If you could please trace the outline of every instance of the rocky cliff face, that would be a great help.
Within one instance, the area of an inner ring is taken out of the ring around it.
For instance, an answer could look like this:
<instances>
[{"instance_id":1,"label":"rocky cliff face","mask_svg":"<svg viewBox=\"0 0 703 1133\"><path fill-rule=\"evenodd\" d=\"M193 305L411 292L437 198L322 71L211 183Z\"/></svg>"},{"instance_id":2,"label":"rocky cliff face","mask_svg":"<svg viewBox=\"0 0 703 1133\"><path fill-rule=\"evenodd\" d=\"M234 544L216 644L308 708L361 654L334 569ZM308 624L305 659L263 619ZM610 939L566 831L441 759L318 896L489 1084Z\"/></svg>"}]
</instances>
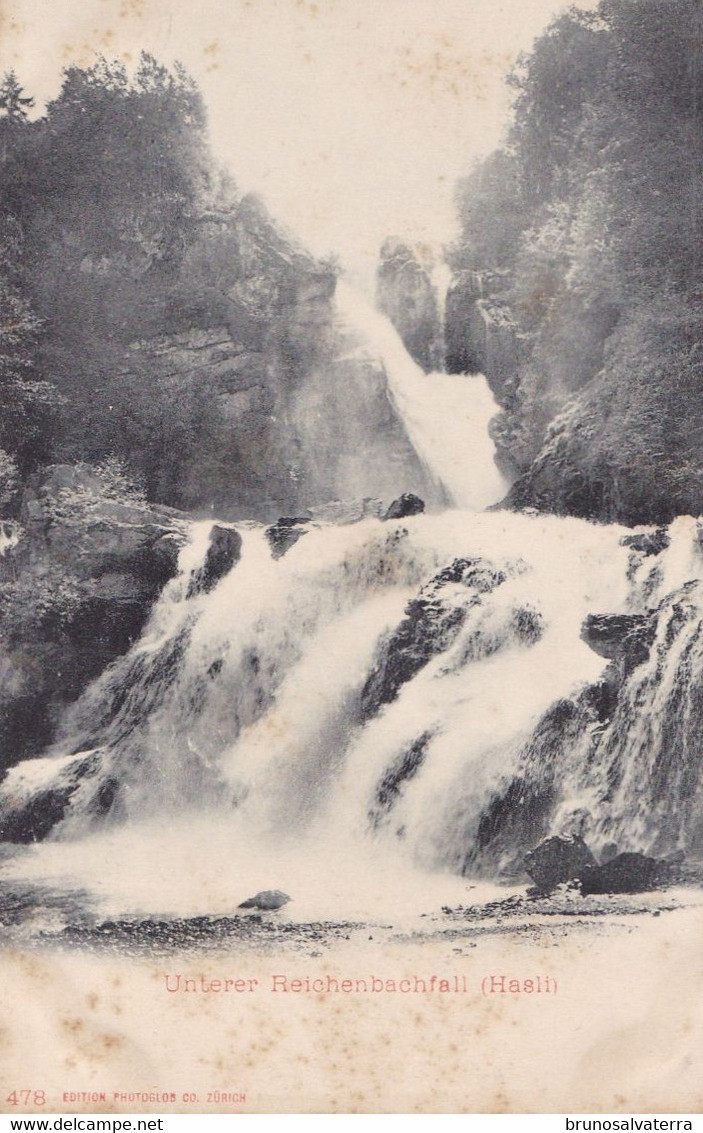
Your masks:
<instances>
[{"instance_id":1,"label":"rocky cliff face","mask_svg":"<svg viewBox=\"0 0 703 1133\"><path fill-rule=\"evenodd\" d=\"M374 494L392 498L408 488L430 499L432 490L389 397L383 365L365 351L363 342L339 322L334 303L336 275L280 237L267 218L253 204L236 215L236 269L220 268L221 291L217 303L208 292L190 312L190 329L132 343L122 358L122 381L125 389L159 391L158 403L169 407L156 432L145 440L149 450L145 463L150 497L173 501L181 508L231 519L256 518L266 521L330 501ZM221 250L224 237L213 230L213 247Z\"/></svg>"},{"instance_id":2,"label":"rocky cliff face","mask_svg":"<svg viewBox=\"0 0 703 1133\"><path fill-rule=\"evenodd\" d=\"M481 276L478 272L468 271L455 272L447 292L445 314L446 369L450 373L472 373L485 372L485 342L475 320L476 306L483 294L483 285Z\"/></svg>"},{"instance_id":3,"label":"rocky cliff face","mask_svg":"<svg viewBox=\"0 0 703 1133\"><path fill-rule=\"evenodd\" d=\"M336 275L282 237L257 202L244 200L233 213L203 217L199 240L186 254L181 272L195 280L190 291L163 292L145 322L161 332L121 345L115 338L105 339L100 365L111 368L109 386L89 401L96 432L103 430L111 451L127 452L130 466L142 472L147 496L135 491L114 461L55 465L33 475L0 532L0 641L3 647L0 717L1 768L50 745L61 710L139 637L155 598L174 574L188 519L196 515L270 520L338 500L380 495L390 500L408 489L432 501L433 490L389 398L384 366L338 318L334 301ZM83 264L79 271L96 285L109 279L105 305L128 266L113 256ZM220 559L231 564L239 551L225 526L217 544ZM147 499L166 499L178 509L147 503Z\"/></svg>"},{"instance_id":4,"label":"rocky cliff face","mask_svg":"<svg viewBox=\"0 0 703 1133\"><path fill-rule=\"evenodd\" d=\"M439 299L431 277L431 265L423 260L416 250L400 240L388 239L382 246L377 277L377 305L395 326L411 357L427 372L444 370L444 352L442 318Z\"/></svg>"},{"instance_id":5,"label":"rocky cliff face","mask_svg":"<svg viewBox=\"0 0 703 1133\"><path fill-rule=\"evenodd\" d=\"M2 647L0 698L0 747L5 768L23 756L33 756L50 742L60 711L117 657L125 653L140 635L153 602L165 584L176 574L178 555L186 536L186 520L171 509L156 509L118 490L105 471L84 466L54 466L43 476L32 479L24 494L19 520L13 524L15 538L0 559L0 639Z\"/></svg>"},{"instance_id":6,"label":"rocky cliff face","mask_svg":"<svg viewBox=\"0 0 703 1133\"><path fill-rule=\"evenodd\" d=\"M701 308L700 235L690 218L688 203L699 195L700 145L700 89L685 27L696 2L673 5L670 21L661 22L660 0L616 1L601 10L602 22L594 23L589 13L574 9L551 25L525 58L505 144L465 177L456 192L462 231L451 253L457 268L503 277L502 287L484 286L484 298L506 298L523 348L495 438L522 474L509 502L556 513L631 524L668 522L675 516L703 512L703 401L700 395ZM669 51L682 83L673 90L659 80ZM462 319L470 330L472 295L465 295ZM623 113L623 68L628 74L627 112ZM496 363L485 362L489 381Z\"/></svg>"}]
</instances>

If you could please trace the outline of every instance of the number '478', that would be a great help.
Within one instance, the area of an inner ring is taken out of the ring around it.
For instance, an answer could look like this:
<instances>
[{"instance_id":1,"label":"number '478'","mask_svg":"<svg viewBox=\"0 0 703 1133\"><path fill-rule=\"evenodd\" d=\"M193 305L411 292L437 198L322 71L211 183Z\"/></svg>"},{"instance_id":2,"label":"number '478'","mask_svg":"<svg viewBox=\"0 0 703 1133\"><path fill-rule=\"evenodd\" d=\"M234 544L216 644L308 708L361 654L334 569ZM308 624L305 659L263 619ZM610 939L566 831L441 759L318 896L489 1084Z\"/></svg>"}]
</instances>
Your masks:
<instances>
[{"instance_id":1,"label":"number '478'","mask_svg":"<svg viewBox=\"0 0 703 1133\"><path fill-rule=\"evenodd\" d=\"M44 1090L21 1089L19 1090L13 1090L5 1099L6 1103L13 1105L33 1105L40 1106L46 1104L46 1095Z\"/></svg>"}]
</instances>

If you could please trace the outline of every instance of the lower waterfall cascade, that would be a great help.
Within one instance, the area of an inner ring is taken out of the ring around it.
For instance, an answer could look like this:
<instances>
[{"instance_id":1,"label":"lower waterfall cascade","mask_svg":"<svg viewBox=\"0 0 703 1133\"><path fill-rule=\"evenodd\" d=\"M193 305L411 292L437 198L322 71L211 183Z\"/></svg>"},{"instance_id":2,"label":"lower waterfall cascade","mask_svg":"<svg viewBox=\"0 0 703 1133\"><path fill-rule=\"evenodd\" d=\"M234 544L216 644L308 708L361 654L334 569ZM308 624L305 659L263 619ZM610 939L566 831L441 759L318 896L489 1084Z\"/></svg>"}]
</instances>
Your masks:
<instances>
[{"instance_id":1,"label":"lower waterfall cascade","mask_svg":"<svg viewBox=\"0 0 703 1133\"><path fill-rule=\"evenodd\" d=\"M110 908L189 912L226 910L258 889L276 886L294 894L298 912L364 909L416 903L439 875L446 894L466 893L466 880L521 877L522 855L551 833L579 833L596 849L614 841L623 851L700 853L703 843L703 781L699 748L703 725L703 553L697 521L683 516L662 532L546 515L478 510L499 499L505 486L493 463L485 426L494 406L481 377L423 375L374 312L364 323L387 368L390 391L416 447L456 505L441 513L334 524L311 520L287 552L275 559L263 524L240 523L241 558L208 593L193 583L208 547L211 521L193 522L176 578L164 588L141 638L67 710L51 750L10 769L0 787L0 830L7 843L34 842L3 863L4 875L16 879L69 879L98 893ZM476 402L476 444L463 449L456 405ZM339 301L346 316L360 318L348 294Z\"/></svg>"}]
</instances>

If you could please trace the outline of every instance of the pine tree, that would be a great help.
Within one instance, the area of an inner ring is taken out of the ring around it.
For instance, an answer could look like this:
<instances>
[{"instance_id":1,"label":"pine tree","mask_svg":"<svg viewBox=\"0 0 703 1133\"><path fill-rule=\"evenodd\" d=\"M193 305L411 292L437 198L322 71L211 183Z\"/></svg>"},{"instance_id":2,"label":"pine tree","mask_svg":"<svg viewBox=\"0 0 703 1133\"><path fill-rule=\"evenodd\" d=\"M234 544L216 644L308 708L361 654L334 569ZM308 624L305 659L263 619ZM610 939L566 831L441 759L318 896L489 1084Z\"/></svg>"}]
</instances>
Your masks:
<instances>
[{"instance_id":1,"label":"pine tree","mask_svg":"<svg viewBox=\"0 0 703 1133\"><path fill-rule=\"evenodd\" d=\"M0 85L0 113L2 117L18 121L26 121L28 117L27 111L35 105L35 98L25 95L14 71L6 72Z\"/></svg>"}]
</instances>

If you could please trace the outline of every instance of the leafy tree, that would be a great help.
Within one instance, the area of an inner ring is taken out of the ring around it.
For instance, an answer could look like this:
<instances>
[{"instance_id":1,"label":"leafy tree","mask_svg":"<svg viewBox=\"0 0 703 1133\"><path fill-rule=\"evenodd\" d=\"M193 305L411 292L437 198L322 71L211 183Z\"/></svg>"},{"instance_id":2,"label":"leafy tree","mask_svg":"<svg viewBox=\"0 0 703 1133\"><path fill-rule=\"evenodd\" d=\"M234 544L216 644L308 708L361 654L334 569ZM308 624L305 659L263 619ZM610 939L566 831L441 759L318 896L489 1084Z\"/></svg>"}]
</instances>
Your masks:
<instances>
[{"instance_id":1,"label":"leafy tree","mask_svg":"<svg viewBox=\"0 0 703 1133\"><path fill-rule=\"evenodd\" d=\"M512 267L518 250L521 234L530 222L532 211L522 195L519 173L519 166L514 154L503 147L474 167L471 173L459 183L456 195L457 206L462 225L462 245L452 250L456 265L476 270L489 266L499 269Z\"/></svg>"},{"instance_id":2,"label":"leafy tree","mask_svg":"<svg viewBox=\"0 0 703 1133\"><path fill-rule=\"evenodd\" d=\"M0 427L0 447L10 454L22 470L27 470L46 457L50 448L52 431L60 402L56 389L51 383L38 379L35 375L39 323L28 301L22 296L14 285L0 275Z\"/></svg>"},{"instance_id":3,"label":"leafy tree","mask_svg":"<svg viewBox=\"0 0 703 1133\"><path fill-rule=\"evenodd\" d=\"M698 0L603 0L596 12L572 9L554 21L511 78L516 93L514 120L504 146L467 180L462 188L463 254L475 270L508 269L500 287L523 331L523 361L506 421L497 427L502 436L519 438L522 452L537 453L548 434L550 416L561 413L560 443L609 516L649 519L647 507L659 518L674 506L703 509L703 480L695 468L703 466L703 396L697 359L703 339L701 204L703 197L703 8ZM661 481L648 473L655 452ZM569 446L565 438L569 429L580 440Z\"/></svg>"}]
</instances>

